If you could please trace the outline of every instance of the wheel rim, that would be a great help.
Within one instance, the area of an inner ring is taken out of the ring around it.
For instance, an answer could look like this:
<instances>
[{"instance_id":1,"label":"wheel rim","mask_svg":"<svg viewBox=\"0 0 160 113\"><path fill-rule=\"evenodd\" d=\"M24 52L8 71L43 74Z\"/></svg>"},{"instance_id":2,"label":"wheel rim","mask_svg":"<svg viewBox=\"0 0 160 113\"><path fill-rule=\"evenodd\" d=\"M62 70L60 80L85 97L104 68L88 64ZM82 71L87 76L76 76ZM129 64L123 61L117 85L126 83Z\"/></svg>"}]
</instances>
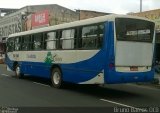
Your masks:
<instances>
[{"instance_id":1,"label":"wheel rim","mask_svg":"<svg viewBox=\"0 0 160 113\"><path fill-rule=\"evenodd\" d=\"M60 74L57 72L56 71L53 75L53 78L54 84L58 85L60 82Z\"/></svg>"},{"instance_id":2,"label":"wheel rim","mask_svg":"<svg viewBox=\"0 0 160 113\"><path fill-rule=\"evenodd\" d=\"M20 74L20 67L18 65L16 68L16 75L19 76Z\"/></svg>"}]
</instances>

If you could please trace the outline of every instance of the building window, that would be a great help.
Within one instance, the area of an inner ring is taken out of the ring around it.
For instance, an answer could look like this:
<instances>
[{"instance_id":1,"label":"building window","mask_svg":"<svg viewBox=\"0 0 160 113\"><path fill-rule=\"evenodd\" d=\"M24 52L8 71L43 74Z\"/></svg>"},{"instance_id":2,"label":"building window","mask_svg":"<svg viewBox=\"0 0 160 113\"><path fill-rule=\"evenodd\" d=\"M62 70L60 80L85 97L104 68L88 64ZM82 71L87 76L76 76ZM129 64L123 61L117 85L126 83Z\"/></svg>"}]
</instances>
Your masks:
<instances>
[{"instance_id":1,"label":"building window","mask_svg":"<svg viewBox=\"0 0 160 113\"><path fill-rule=\"evenodd\" d=\"M62 49L74 49L75 47L75 42L74 44L75 40L74 42L75 38L74 40L75 32L75 30L74 29L71 29L67 30L63 30L62 33L62 38L60 39L62 47Z\"/></svg>"},{"instance_id":2,"label":"building window","mask_svg":"<svg viewBox=\"0 0 160 113\"><path fill-rule=\"evenodd\" d=\"M48 32L47 34L46 45L46 49L56 49L57 40L56 36L56 32Z\"/></svg>"}]
</instances>

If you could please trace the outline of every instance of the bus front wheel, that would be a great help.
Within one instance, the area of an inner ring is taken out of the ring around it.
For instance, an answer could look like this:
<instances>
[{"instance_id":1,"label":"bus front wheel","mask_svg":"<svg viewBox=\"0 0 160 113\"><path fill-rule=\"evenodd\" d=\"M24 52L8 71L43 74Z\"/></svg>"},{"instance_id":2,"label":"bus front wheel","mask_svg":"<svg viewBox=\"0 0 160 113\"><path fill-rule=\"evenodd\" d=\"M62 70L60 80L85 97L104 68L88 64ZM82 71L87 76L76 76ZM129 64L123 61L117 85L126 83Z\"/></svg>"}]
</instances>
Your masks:
<instances>
[{"instance_id":1,"label":"bus front wheel","mask_svg":"<svg viewBox=\"0 0 160 113\"><path fill-rule=\"evenodd\" d=\"M52 86L56 88L62 88L63 82L62 78L62 74L59 68L53 68L52 71L51 78Z\"/></svg>"},{"instance_id":2,"label":"bus front wheel","mask_svg":"<svg viewBox=\"0 0 160 113\"><path fill-rule=\"evenodd\" d=\"M20 66L17 64L15 68L15 74L17 78L22 78L23 76L22 72L21 74Z\"/></svg>"}]
</instances>

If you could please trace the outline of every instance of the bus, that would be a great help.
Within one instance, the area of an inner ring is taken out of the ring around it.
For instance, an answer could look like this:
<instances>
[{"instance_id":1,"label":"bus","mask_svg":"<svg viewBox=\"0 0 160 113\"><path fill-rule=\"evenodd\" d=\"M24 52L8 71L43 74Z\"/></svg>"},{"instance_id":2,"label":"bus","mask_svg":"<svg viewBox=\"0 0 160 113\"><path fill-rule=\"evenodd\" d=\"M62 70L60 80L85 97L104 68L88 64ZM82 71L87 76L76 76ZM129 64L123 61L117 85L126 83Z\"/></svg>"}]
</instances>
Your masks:
<instances>
[{"instance_id":1,"label":"bus","mask_svg":"<svg viewBox=\"0 0 160 113\"><path fill-rule=\"evenodd\" d=\"M52 81L52 85L56 88L61 88L65 83L86 84L116 84L125 83L142 82L146 82L151 81L154 77L153 59L154 59L155 31L155 23L149 20L144 18L126 15L108 15L104 16L98 17L67 23L41 28L23 32L12 34L7 38L7 45L6 62L8 70L14 71L16 76L19 78L23 77L24 75L28 75L50 79Z\"/></svg>"}]
</instances>

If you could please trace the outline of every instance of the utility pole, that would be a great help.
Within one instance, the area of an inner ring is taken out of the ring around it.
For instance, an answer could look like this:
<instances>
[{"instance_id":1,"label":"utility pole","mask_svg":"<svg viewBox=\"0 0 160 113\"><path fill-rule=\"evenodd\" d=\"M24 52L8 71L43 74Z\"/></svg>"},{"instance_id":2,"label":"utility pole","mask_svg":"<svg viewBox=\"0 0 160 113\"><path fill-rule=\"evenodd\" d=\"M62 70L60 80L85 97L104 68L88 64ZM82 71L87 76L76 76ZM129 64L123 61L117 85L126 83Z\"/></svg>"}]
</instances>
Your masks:
<instances>
[{"instance_id":1,"label":"utility pole","mask_svg":"<svg viewBox=\"0 0 160 113\"><path fill-rule=\"evenodd\" d=\"M142 0L140 0L140 12L142 12Z\"/></svg>"}]
</instances>

